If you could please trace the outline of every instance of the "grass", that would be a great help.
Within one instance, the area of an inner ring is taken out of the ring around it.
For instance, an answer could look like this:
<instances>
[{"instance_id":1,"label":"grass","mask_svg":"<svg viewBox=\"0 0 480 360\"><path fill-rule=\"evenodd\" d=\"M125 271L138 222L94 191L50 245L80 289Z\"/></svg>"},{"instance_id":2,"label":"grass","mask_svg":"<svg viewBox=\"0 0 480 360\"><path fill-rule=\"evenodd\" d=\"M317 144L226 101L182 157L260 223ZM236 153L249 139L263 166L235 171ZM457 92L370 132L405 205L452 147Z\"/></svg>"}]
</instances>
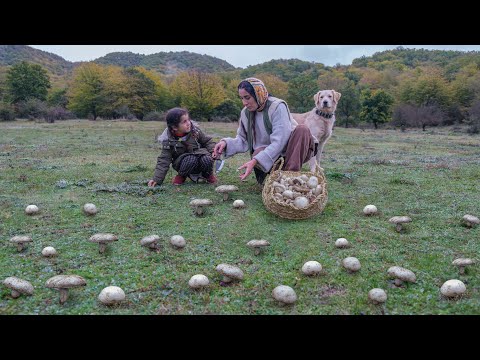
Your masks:
<instances>
[{"instance_id":1,"label":"grass","mask_svg":"<svg viewBox=\"0 0 480 360\"><path fill-rule=\"evenodd\" d=\"M0 123L0 280L13 275L30 281L35 288L34 295L12 299L6 286L0 285L0 314L383 314L480 314L480 269L474 265L461 276L451 262L458 257L478 258L480 227L467 228L460 223L464 214L480 215L480 137L454 133L447 128L433 132L353 129L336 128L326 147L322 165L327 177L329 200L323 213L306 220L296 221L282 219L268 212L263 205L260 189L252 176L245 182L240 181L236 169L249 158L243 153L229 159L219 176L220 184L236 184L240 190L224 203L212 185L187 183L179 188L170 184L175 172L170 170L163 186L152 190L145 185L153 172L160 149L154 137L163 130L163 123L96 121L60 121L52 124L21 121ZM57 274L76 274L86 278L87 286L70 291L68 302L60 306L58 292L44 287L46 280ZM237 264L246 274L242 282L222 287L215 266L221 263ZM100 290L109 285L121 286L127 296L126 302L114 307L102 306L97 299ZM417 275L417 283L394 289L386 269L395 265L408 268ZM461 279L466 285L468 294L455 301L442 298L438 289L448 279ZM291 286L298 295L297 304L286 307L279 307L270 294L280 284ZM120 237L101 255L97 245L87 241L89 237L99 232L112 232ZM202 128L215 137L234 136L237 124L201 123ZM202 217L196 217L188 204L193 198L210 198L214 203ZM389 298L384 306L374 306L367 301L367 292L376 286L385 289ZM193 291L188 286L189 278L200 272L210 278L210 287L201 291ZM310 279L301 273L302 264L314 259L323 265L323 274ZM356 274L348 274L341 266L341 260L349 256L357 256L363 268ZM140 247L140 238L156 233L162 238L159 252ZM30 235L34 241L20 254L8 239L20 234ZM409 215L413 220L401 234L387 220L396 215ZM271 245L257 257L245 244L251 239L267 239ZM181 234L188 242L184 250L174 250L169 243L170 236ZM362 210L367 203L377 205L380 214L373 217L363 217ZM89 218L81 212L84 203L94 203L100 212ZM41 257L41 250L47 246L54 246L59 255L52 260ZM335 249L334 241L343 236L352 244L349 249ZM25 216L24 208L35 203L42 211L36 216ZM245 209L234 210L231 203L240 198L248 205Z\"/></svg>"}]
</instances>

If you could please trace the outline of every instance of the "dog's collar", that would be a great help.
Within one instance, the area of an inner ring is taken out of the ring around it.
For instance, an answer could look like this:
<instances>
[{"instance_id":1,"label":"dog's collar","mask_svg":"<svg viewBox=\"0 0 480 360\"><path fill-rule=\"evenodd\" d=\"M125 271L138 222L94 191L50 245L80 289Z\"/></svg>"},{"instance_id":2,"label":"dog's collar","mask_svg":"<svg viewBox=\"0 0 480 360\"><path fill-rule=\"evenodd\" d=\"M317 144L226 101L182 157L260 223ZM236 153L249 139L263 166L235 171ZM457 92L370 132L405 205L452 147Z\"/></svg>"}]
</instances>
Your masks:
<instances>
[{"instance_id":1,"label":"dog's collar","mask_svg":"<svg viewBox=\"0 0 480 360\"><path fill-rule=\"evenodd\" d=\"M321 111L317 108L315 112L316 112L317 115L324 117L328 119L329 119L335 115L334 113L326 113Z\"/></svg>"}]
</instances>

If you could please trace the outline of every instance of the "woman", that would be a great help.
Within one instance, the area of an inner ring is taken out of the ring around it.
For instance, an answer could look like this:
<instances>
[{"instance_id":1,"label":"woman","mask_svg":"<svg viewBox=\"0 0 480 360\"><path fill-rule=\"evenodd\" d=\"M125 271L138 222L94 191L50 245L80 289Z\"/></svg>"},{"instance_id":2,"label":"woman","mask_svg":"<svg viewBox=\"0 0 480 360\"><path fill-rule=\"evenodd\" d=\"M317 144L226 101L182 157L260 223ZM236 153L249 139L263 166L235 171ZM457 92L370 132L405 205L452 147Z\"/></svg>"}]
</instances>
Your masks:
<instances>
[{"instance_id":1,"label":"woman","mask_svg":"<svg viewBox=\"0 0 480 360\"><path fill-rule=\"evenodd\" d=\"M247 78L238 84L238 91L244 107L240 115L239 127L235 138L223 138L216 145L213 152L213 157L218 159L225 150L225 159L239 153L250 152L251 159L238 168L246 170L239 178L244 181L254 170L258 184L263 184L265 178L272 168L276 160L282 155L285 159L283 170L300 171L303 164L309 160L315 153L317 140L313 137L308 127L298 124L291 116L286 102L270 95L262 81L256 78Z\"/></svg>"}]
</instances>

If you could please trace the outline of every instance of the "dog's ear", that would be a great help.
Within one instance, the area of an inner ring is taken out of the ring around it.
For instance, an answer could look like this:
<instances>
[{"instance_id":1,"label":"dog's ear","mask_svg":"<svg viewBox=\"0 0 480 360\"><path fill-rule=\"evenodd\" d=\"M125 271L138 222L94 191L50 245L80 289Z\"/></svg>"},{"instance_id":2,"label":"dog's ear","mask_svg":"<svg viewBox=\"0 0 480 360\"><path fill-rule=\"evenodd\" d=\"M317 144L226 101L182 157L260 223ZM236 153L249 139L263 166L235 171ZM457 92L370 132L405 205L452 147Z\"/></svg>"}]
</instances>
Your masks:
<instances>
[{"instance_id":1,"label":"dog's ear","mask_svg":"<svg viewBox=\"0 0 480 360\"><path fill-rule=\"evenodd\" d=\"M316 105L318 105L318 99L321 91L320 91L318 92L314 95L315 106Z\"/></svg>"},{"instance_id":2,"label":"dog's ear","mask_svg":"<svg viewBox=\"0 0 480 360\"><path fill-rule=\"evenodd\" d=\"M341 96L341 93L337 92L334 90L332 90L334 98L334 100L337 104Z\"/></svg>"}]
</instances>

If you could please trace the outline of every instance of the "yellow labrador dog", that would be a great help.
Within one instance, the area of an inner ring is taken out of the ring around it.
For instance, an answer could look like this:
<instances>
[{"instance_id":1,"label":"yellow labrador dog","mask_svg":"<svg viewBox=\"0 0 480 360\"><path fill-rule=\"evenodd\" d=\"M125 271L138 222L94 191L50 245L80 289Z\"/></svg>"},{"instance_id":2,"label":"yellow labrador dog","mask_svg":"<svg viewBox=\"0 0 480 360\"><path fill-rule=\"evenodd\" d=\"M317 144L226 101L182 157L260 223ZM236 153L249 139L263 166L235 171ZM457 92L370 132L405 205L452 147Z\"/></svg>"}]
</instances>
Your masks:
<instances>
[{"instance_id":1,"label":"yellow labrador dog","mask_svg":"<svg viewBox=\"0 0 480 360\"><path fill-rule=\"evenodd\" d=\"M335 112L341 93L334 90L322 90L314 95L315 108L308 112L300 114L296 113L292 113L293 118L300 124L305 124L310 130L313 136L315 136L319 141L317 154L309 162L311 172L315 171L315 159L319 166L324 146L328 139L330 138L335 120Z\"/></svg>"}]
</instances>

